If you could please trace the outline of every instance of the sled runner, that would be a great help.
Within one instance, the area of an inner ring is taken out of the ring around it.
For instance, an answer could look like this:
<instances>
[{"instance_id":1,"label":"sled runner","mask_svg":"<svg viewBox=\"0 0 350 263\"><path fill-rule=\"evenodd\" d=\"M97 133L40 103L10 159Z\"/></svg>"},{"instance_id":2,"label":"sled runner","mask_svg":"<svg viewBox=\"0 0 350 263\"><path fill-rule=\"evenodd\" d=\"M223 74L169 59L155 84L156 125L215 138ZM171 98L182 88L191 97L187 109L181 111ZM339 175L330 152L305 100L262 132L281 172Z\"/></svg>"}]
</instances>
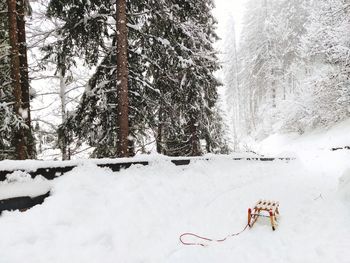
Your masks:
<instances>
[{"instance_id":1,"label":"sled runner","mask_svg":"<svg viewBox=\"0 0 350 263\"><path fill-rule=\"evenodd\" d=\"M255 223L258 219L260 217L269 217L271 222L272 230L276 230L277 215L279 215L279 209L278 211L279 206L279 202L277 202L269 200L259 200L256 204L253 209L249 208L248 211L248 225L251 229ZM266 215L261 214L262 210L268 213L268 216Z\"/></svg>"}]
</instances>

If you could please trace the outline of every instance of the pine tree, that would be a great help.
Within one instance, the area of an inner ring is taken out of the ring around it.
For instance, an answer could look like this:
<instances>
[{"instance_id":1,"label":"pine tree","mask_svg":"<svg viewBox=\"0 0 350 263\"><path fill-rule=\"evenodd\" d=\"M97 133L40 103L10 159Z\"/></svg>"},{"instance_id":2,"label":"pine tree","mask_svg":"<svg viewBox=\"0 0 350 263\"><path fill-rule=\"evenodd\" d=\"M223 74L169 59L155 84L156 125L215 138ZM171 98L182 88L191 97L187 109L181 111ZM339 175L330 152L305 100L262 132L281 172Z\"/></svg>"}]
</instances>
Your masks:
<instances>
[{"instance_id":1,"label":"pine tree","mask_svg":"<svg viewBox=\"0 0 350 263\"><path fill-rule=\"evenodd\" d=\"M238 150L239 138L240 136L238 130L243 126L239 124L242 121L239 115L241 114L240 108L242 107L242 99L240 95L239 63L238 60L237 37L234 18L230 16L226 24L226 31L223 37L224 38L222 42L226 45L223 46L222 62L223 60L223 72L224 78L223 80L225 88L226 102L228 114L230 119L231 129L233 133L233 144L234 142L233 150L236 151Z\"/></svg>"},{"instance_id":2,"label":"pine tree","mask_svg":"<svg viewBox=\"0 0 350 263\"><path fill-rule=\"evenodd\" d=\"M293 97L296 91L297 76L300 74L295 70L303 64L298 48L301 42L301 38L305 32L305 25L307 21L307 7L309 1L305 0L288 1L286 0L268 0L262 1L250 0L248 3L248 12L244 24L240 49L241 56L240 91L240 96L247 99L240 109L240 119L246 120L243 129L246 133L260 139L280 128L284 114L289 99ZM246 112L244 117L242 113Z\"/></svg>"},{"instance_id":3,"label":"pine tree","mask_svg":"<svg viewBox=\"0 0 350 263\"><path fill-rule=\"evenodd\" d=\"M27 0L18 0L16 5L17 15L17 29L18 45L19 61L20 79L22 98L22 107L26 114L25 118L25 123L27 127L24 131L27 158L35 158L35 151L34 138L32 134L31 116L30 107L30 89L28 71L27 46L26 39L25 16L30 10L29 4Z\"/></svg>"},{"instance_id":4,"label":"pine tree","mask_svg":"<svg viewBox=\"0 0 350 263\"><path fill-rule=\"evenodd\" d=\"M11 58L11 74L12 86L14 97L14 111L17 116L22 116L22 93L20 79L20 65L18 44L17 27L17 18L16 1L12 0L7 0L8 7L8 11L9 19L8 17L9 33L9 41L11 48L10 56ZM19 126L17 130L15 130L15 134L13 138L13 142L15 146L18 159L26 159L25 139L24 130L23 126Z\"/></svg>"},{"instance_id":5,"label":"pine tree","mask_svg":"<svg viewBox=\"0 0 350 263\"><path fill-rule=\"evenodd\" d=\"M350 45L346 32L350 25L350 11L349 6L346 1L338 0L330 2L323 0L314 4L310 10L310 16L309 21L306 27L307 31L302 40L302 45L300 45L300 52L303 56L308 61L307 74L305 74L304 87L296 98L299 105L303 105L289 117L285 126L291 130L291 123L297 123L301 132L318 127L327 127L337 122L344 120L350 116L349 110L350 96L349 79L350 65L348 59L350 52Z\"/></svg>"},{"instance_id":6,"label":"pine tree","mask_svg":"<svg viewBox=\"0 0 350 263\"><path fill-rule=\"evenodd\" d=\"M113 20L115 16L115 6L108 1L91 1L87 3L83 1L74 4L70 2L51 1L48 12L49 16L55 16L66 22L59 31L64 33L66 37L62 40L55 43L51 46L46 48L50 53L54 50L63 50L66 57L72 57L79 56L83 57L88 65L97 65L96 71L89 81L88 87L75 114L68 118L67 123L60 132L61 136L71 138L70 131L74 130L78 136L87 140L91 146L95 147L94 157L114 157L118 155L117 137L118 131L116 120L118 116L116 108L117 104L116 88L117 84L116 79L116 32L115 27L109 27L109 20ZM141 141L140 134L144 135L145 116L143 110L145 104L144 87L148 85L144 80L143 71L144 66L140 60L141 55L136 52L135 42L131 37L129 48L130 73L129 78L129 97L130 101L129 110L129 124L131 128L129 138L135 138L129 141L129 151L132 156L134 149L134 142ZM138 12L139 8L129 3L128 10L132 12ZM131 29L129 36L133 36L137 30ZM135 23L129 15L128 22ZM104 58L99 60L100 55Z\"/></svg>"},{"instance_id":7,"label":"pine tree","mask_svg":"<svg viewBox=\"0 0 350 263\"><path fill-rule=\"evenodd\" d=\"M191 155L200 155L202 151L200 145L200 141L205 135L210 137L210 131L207 124L213 121L213 110L218 97L217 92L217 88L220 84L212 74L219 69L218 61L216 57L216 53L213 47L213 43L217 38L215 31L215 26L216 22L210 12L214 6L211 0L199 2L195 1L187 1L188 5L183 8L184 13L180 16L184 26L184 33L188 32L184 42L188 49L193 53L189 57L190 62L186 71L183 83L188 95L184 105L185 111L188 115L187 122L190 132L189 140L191 144ZM205 122L207 117L208 123ZM207 144L210 142L207 139Z\"/></svg>"},{"instance_id":8,"label":"pine tree","mask_svg":"<svg viewBox=\"0 0 350 263\"><path fill-rule=\"evenodd\" d=\"M246 134L249 134L256 129L257 111L257 102L262 99L265 85L262 74L266 73L260 69L265 65L265 60L268 48L265 27L267 16L266 2L252 0L247 3L247 10L249 10L246 15L243 27L240 48L242 68L240 75L240 80L241 95L246 101L241 110L245 116L242 116L245 121L244 129Z\"/></svg>"},{"instance_id":9,"label":"pine tree","mask_svg":"<svg viewBox=\"0 0 350 263\"><path fill-rule=\"evenodd\" d=\"M13 101L14 101L11 83L10 70L10 48L8 30L8 26L7 3L1 0L0 5L0 73L0 150L0 159L11 159L15 158L15 150L12 144L13 138L13 131L15 130L16 124L20 124L20 121L15 113L13 109Z\"/></svg>"},{"instance_id":10,"label":"pine tree","mask_svg":"<svg viewBox=\"0 0 350 263\"><path fill-rule=\"evenodd\" d=\"M200 140L210 140L212 134L208 124L217 120L215 115L217 95L216 89L219 84L212 74L218 67L217 59L212 45L216 38L214 31L215 22L209 11L213 8L211 1L207 1L200 4L194 1L179 3L175 1L150 1L129 1L127 7L129 31L128 35L129 49L129 121L130 133L129 150L131 154L153 135L157 142L159 152L171 155L197 155L202 152ZM89 144L95 148L94 157L116 156L118 151L117 134L119 128L115 125L116 113L116 58L115 47L117 43L116 32L109 26L115 14L114 7L109 1L80 1L74 3L51 0L48 15L59 17L64 23L60 31L65 37L53 45L50 49L59 49L68 46L73 47L68 50L69 56L83 55L87 64L97 65L95 73L91 78L76 112L69 118L61 130L62 137L71 137L70 133L71 129L80 137L88 140Z\"/></svg>"},{"instance_id":11,"label":"pine tree","mask_svg":"<svg viewBox=\"0 0 350 263\"><path fill-rule=\"evenodd\" d=\"M0 111L0 129L1 131L0 144L3 151L0 158L25 159L34 157L34 141L31 132L29 94L28 67L26 60L25 20L24 22L25 5L28 2L22 1L9 1L0 3L0 6L2 11L0 16L1 30L1 65L0 74L1 78Z\"/></svg>"},{"instance_id":12,"label":"pine tree","mask_svg":"<svg viewBox=\"0 0 350 263\"><path fill-rule=\"evenodd\" d=\"M160 97L158 115L157 144L159 152L171 155L200 155L203 150L200 143L201 138L209 145L213 141L209 126L217 120L214 113L216 107L217 95L216 89L219 84L212 73L219 69L216 54L213 48L213 43L217 38L214 31L216 22L210 12L213 7L212 1L204 1L200 3L193 1L185 1L179 4L175 1L164 1L152 14L148 26L151 37L155 35L153 44L150 48L151 61L157 61L157 64L151 64L150 70L156 87L160 88ZM207 149L212 149L208 145Z\"/></svg>"}]
</instances>

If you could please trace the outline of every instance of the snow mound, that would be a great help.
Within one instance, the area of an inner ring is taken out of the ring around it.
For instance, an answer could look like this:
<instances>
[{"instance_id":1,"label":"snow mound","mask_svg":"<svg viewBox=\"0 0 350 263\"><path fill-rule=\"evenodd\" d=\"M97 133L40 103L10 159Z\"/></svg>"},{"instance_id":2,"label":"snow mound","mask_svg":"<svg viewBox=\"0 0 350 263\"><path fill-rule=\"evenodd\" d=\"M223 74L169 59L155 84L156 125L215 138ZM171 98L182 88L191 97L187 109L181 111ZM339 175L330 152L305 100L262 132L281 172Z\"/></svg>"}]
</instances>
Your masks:
<instances>
[{"instance_id":1,"label":"snow mound","mask_svg":"<svg viewBox=\"0 0 350 263\"><path fill-rule=\"evenodd\" d=\"M37 176L33 179L28 173L21 171L16 171L6 176L7 177L6 181L0 182L0 200L12 198L25 196L34 197L45 194L50 191L51 187L51 182L47 180L41 176Z\"/></svg>"},{"instance_id":2,"label":"snow mound","mask_svg":"<svg viewBox=\"0 0 350 263\"><path fill-rule=\"evenodd\" d=\"M341 177L345 169L350 169L350 150L345 148L345 147L350 145L350 119L349 119L326 130L319 129L300 135L295 133L281 134L275 134L258 143L252 144L251 147L255 151L261 154L268 156L272 155L277 156L283 156L290 155L290 157L296 157L309 169L317 172L321 175L333 176L337 178ZM333 152L331 148L339 148L344 148Z\"/></svg>"},{"instance_id":3,"label":"snow mound","mask_svg":"<svg viewBox=\"0 0 350 263\"><path fill-rule=\"evenodd\" d=\"M349 119L328 129L317 129L299 136L297 133L279 134L275 134L268 137L264 140L253 147L259 152L267 154L277 154L287 150L289 151L298 153L308 151L323 151L321 150L329 151L333 148L341 147L350 146L350 119Z\"/></svg>"},{"instance_id":4,"label":"snow mound","mask_svg":"<svg viewBox=\"0 0 350 263\"><path fill-rule=\"evenodd\" d=\"M350 169L348 169L344 172L343 176L339 179L339 193L342 198L350 202Z\"/></svg>"},{"instance_id":5,"label":"snow mound","mask_svg":"<svg viewBox=\"0 0 350 263\"><path fill-rule=\"evenodd\" d=\"M9 183L24 182L28 182L32 180L31 175L26 172L22 171L16 171L12 173L7 175L6 178L6 182Z\"/></svg>"},{"instance_id":6,"label":"snow mound","mask_svg":"<svg viewBox=\"0 0 350 263\"><path fill-rule=\"evenodd\" d=\"M51 195L43 203L23 213L17 212L4 212L0 219L0 234L1 262L12 263L22 262L25 257L27 263L47 262L56 263L74 263L78 262L95 263L112 263L116 262L135 263L224 262L251 263L255 262L270 263L280 262L293 263L308 262L327 263L331 262L348 263L350 256L348 245L350 241L350 216L346 211L344 202L338 202L337 190L338 178L308 171L298 160L289 162L279 161L266 162L250 161L234 161L228 158L218 157L214 159L193 162L187 166L177 166L166 160L153 162L148 166L136 165L116 173L106 168L97 167L93 162L85 162L65 175L53 180ZM207 247L185 247L179 241L179 236L185 232L192 232L211 238L221 238L241 230L247 222L247 210L259 199L269 199L279 201L281 217L276 231L272 231L267 218L260 218L253 228L236 237L219 244L212 244Z\"/></svg>"}]
</instances>

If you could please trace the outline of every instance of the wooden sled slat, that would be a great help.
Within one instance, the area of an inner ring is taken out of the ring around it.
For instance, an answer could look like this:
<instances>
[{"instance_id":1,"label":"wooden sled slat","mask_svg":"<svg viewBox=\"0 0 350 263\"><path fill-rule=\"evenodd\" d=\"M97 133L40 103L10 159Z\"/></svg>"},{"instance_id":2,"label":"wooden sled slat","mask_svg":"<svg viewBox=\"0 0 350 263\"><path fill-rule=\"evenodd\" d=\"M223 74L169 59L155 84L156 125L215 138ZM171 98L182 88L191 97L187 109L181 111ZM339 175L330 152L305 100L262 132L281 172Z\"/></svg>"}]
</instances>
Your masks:
<instances>
[{"instance_id":1,"label":"wooden sled slat","mask_svg":"<svg viewBox=\"0 0 350 263\"><path fill-rule=\"evenodd\" d=\"M256 204L253 209L249 208L248 211L248 224L250 228L252 228L258 219L258 218L262 216L271 218L270 219L271 225L272 226L272 230L275 230L277 225L277 215L279 215L279 209L278 211L279 206L279 202L274 201L270 200L259 200ZM265 215L265 216L260 213L262 212L267 212L268 216Z\"/></svg>"}]
</instances>

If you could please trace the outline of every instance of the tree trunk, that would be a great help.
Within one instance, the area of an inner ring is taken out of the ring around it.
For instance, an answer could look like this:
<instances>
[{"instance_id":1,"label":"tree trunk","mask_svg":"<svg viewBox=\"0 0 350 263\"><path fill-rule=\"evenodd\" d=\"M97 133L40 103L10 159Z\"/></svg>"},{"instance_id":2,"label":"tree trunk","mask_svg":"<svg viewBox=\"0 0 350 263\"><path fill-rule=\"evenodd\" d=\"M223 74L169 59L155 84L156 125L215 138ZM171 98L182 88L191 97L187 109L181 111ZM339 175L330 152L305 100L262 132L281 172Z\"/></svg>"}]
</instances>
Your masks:
<instances>
[{"instance_id":1,"label":"tree trunk","mask_svg":"<svg viewBox=\"0 0 350 263\"><path fill-rule=\"evenodd\" d=\"M27 158L34 158L34 142L32 134L31 124L30 103L29 81L28 70L27 50L26 41L25 18L25 0L17 0L17 25L18 33L17 31L18 41L19 63L20 63L19 67L20 71L20 79L22 95L22 105L23 109L28 113L26 117L25 122L28 127L29 128L25 130L27 153L28 154Z\"/></svg>"},{"instance_id":2,"label":"tree trunk","mask_svg":"<svg viewBox=\"0 0 350 263\"><path fill-rule=\"evenodd\" d=\"M272 81L272 107L275 108L276 108L276 85L275 87L276 83L275 81Z\"/></svg>"},{"instance_id":3,"label":"tree trunk","mask_svg":"<svg viewBox=\"0 0 350 263\"><path fill-rule=\"evenodd\" d=\"M117 122L118 126L117 145L117 153L118 157L129 157L128 144L129 127L128 112L128 51L128 34L126 22L127 22L126 11L126 0L117 0L116 4L117 16L116 14L117 46L116 54L117 72Z\"/></svg>"},{"instance_id":4,"label":"tree trunk","mask_svg":"<svg viewBox=\"0 0 350 263\"><path fill-rule=\"evenodd\" d=\"M198 127L196 120L192 115L191 118L189 125L190 127L191 138L190 136L191 151L190 155L193 156L199 156L202 154L201 151L200 143L198 134L198 130L197 125Z\"/></svg>"},{"instance_id":5,"label":"tree trunk","mask_svg":"<svg viewBox=\"0 0 350 263\"><path fill-rule=\"evenodd\" d=\"M8 7L9 29L9 37L11 49L11 75L13 92L15 100L14 107L15 114L19 117L22 117L22 113L23 108L22 101L22 93L20 79L20 69L19 50L17 30L17 21L16 0L7 0ZM27 153L24 129L21 125L15 132L14 137L14 144L16 149L17 159L22 160L27 158Z\"/></svg>"},{"instance_id":6,"label":"tree trunk","mask_svg":"<svg viewBox=\"0 0 350 263\"><path fill-rule=\"evenodd\" d=\"M240 86L239 79L238 66L238 62L236 36L236 32L235 27L236 27L235 23L231 26L233 26L234 40L233 44L234 44L235 67L235 89L233 101L234 102L233 109L233 113L234 117L233 122L234 144L234 152L238 152L238 140L237 129L240 118L239 117L240 108L239 101L241 98L239 95Z\"/></svg>"},{"instance_id":7,"label":"tree trunk","mask_svg":"<svg viewBox=\"0 0 350 263\"><path fill-rule=\"evenodd\" d=\"M59 72L60 86L60 92L61 108L61 112L62 118L61 116L62 124L64 124L66 120L66 79L64 75L64 70L62 69L61 68ZM62 160L68 160L67 145L67 139L65 134L63 134L61 141L61 146L60 144L62 156Z\"/></svg>"},{"instance_id":8,"label":"tree trunk","mask_svg":"<svg viewBox=\"0 0 350 263\"><path fill-rule=\"evenodd\" d=\"M156 143L157 153L162 154L163 154L163 128L164 124L163 115L163 107L161 104L158 114L158 121L157 134ZM160 103L163 103L161 100Z\"/></svg>"}]
</instances>

